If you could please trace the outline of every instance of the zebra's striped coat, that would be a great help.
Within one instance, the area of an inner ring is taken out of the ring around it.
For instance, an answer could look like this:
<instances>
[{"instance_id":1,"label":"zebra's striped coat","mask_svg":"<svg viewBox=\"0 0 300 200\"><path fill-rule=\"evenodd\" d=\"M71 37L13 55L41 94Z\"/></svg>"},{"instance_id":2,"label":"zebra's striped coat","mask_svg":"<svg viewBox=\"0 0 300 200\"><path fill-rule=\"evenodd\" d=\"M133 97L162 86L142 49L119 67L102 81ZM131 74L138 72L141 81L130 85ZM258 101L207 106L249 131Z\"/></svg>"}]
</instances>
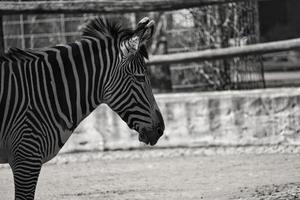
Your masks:
<instances>
[{"instance_id":1,"label":"zebra's striped coat","mask_svg":"<svg viewBox=\"0 0 300 200\"><path fill-rule=\"evenodd\" d=\"M16 192L16 199L33 199L35 186L42 163L46 162L56 155L79 123L101 103L107 103L113 110L117 112L130 128L136 129L140 134L140 140L154 145L162 133L164 127L162 118L151 91L150 83L146 73L144 58L146 53L143 43L151 37L153 29L153 22L146 18L139 23L137 29L133 31L121 29L116 25L100 19L93 20L87 26L80 41L66 45L60 45L37 51L14 49L0 59L0 163L9 163L14 172ZM24 184L29 184L29 191L24 188ZM28 179L28 173L33 176Z\"/></svg>"}]
</instances>

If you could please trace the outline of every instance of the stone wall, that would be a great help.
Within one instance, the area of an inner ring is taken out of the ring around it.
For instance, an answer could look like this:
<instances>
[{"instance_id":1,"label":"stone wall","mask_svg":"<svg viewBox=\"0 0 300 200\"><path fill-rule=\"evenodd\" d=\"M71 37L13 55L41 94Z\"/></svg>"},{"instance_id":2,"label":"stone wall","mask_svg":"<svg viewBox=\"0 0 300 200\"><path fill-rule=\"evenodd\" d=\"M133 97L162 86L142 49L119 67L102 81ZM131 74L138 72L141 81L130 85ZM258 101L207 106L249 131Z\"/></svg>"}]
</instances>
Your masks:
<instances>
[{"instance_id":1,"label":"stone wall","mask_svg":"<svg viewBox=\"0 0 300 200\"><path fill-rule=\"evenodd\" d=\"M300 145L300 88L279 88L273 89L237 91L191 93L163 94L155 95L164 118L166 126L166 130L164 135L159 141L157 147L198 146L231 146L264 145ZM88 150L121 149L147 147L138 141L138 136L136 132L130 130L122 120L105 105L101 105L98 109L89 116L76 130L64 147L63 152Z\"/></svg>"}]
</instances>

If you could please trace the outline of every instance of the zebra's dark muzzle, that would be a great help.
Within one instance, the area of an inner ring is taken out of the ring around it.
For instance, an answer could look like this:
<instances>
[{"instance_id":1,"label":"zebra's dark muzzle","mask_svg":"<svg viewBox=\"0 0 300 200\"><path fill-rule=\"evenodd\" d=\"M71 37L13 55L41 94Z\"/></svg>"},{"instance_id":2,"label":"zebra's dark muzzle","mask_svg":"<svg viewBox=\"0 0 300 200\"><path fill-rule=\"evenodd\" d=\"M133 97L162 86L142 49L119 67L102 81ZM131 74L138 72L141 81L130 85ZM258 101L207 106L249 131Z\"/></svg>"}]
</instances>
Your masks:
<instances>
[{"instance_id":1,"label":"zebra's dark muzzle","mask_svg":"<svg viewBox=\"0 0 300 200\"><path fill-rule=\"evenodd\" d=\"M154 129L150 129L148 132L146 129L143 129L139 134L139 141L143 142L148 145L149 143L152 146L156 144L159 139L163 134L163 130L164 131L161 127L158 127Z\"/></svg>"}]
</instances>

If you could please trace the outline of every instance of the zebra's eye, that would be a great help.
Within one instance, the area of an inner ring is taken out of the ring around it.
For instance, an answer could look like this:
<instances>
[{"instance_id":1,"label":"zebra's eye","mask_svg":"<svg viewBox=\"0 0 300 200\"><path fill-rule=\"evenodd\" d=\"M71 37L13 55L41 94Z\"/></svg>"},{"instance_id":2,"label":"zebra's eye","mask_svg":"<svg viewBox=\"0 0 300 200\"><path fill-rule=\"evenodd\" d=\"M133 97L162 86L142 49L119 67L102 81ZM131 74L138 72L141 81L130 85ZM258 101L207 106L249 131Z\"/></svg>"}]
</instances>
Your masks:
<instances>
[{"instance_id":1,"label":"zebra's eye","mask_svg":"<svg viewBox=\"0 0 300 200\"><path fill-rule=\"evenodd\" d=\"M145 82L145 75L134 75L137 81L140 82Z\"/></svg>"}]
</instances>

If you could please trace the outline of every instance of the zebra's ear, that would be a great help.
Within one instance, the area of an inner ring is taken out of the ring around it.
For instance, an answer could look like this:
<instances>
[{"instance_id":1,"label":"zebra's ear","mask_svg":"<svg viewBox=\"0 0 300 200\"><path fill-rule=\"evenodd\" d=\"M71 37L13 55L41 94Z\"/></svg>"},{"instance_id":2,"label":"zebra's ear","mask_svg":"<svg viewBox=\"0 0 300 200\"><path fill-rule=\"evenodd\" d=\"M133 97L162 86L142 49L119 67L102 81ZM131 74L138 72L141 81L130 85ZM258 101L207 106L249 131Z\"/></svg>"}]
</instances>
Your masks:
<instances>
[{"instance_id":1,"label":"zebra's ear","mask_svg":"<svg viewBox=\"0 0 300 200\"><path fill-rule=\"evenodd\" d=\"M145 17L137 24L137 28L132 32L130 37L125 40L121 42L120 46L121 50L123 53L123 55L130 55L134 54L139 51L145 58L149 57L145 54L146 47L145 49L146 42L150 40L153 34L154 30L154 26L155 22L147 17Z\"/></svg>"},{"instance_id":2,"label":"zebra's ear","mask_svg":"<svg viewBox=\"0 0 300 200\"><path fill-rule=\"evenodd\" d=\"M151 38L154 32L154 28L155 22L147 17L144 17L142 20L141 19L137 25L137 28L133 31L133 35L132 36L129 40L129 44L135 51L139 50L141 46L145 45Z\"/></svg>"}]
</instances>

